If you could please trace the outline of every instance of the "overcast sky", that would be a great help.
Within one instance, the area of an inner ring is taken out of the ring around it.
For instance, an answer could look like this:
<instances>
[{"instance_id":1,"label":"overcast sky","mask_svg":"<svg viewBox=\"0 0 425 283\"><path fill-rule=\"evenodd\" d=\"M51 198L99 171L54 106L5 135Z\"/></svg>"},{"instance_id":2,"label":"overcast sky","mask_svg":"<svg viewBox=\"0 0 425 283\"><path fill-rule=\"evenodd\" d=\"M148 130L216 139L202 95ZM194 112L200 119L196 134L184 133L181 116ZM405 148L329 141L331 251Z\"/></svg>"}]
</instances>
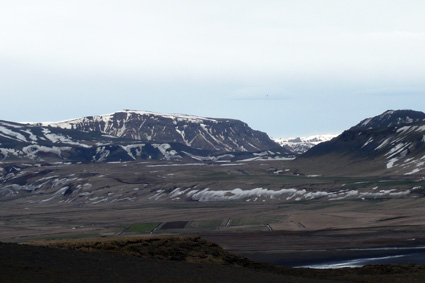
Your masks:
<instances>
[{"instance_id":1,"label":"overcast sky","mask_svg":"<svg viewBox=\"0 0 425 283\"><path fill-rule=\"evenodd\" d=\"M45 0L0 0L0 91L2 107L0 119L16 121L57 121L84 116L105 114L124 109L146 110L163 113L181 113L212 117L241 119L257 130L263 131L274 137L287 137L326 133L339 133L365 118L377 115L388 109L406 109L425 111L425 0L353 0L207 1L75 0L71 1Z\"/></svg>"}]
</instances>

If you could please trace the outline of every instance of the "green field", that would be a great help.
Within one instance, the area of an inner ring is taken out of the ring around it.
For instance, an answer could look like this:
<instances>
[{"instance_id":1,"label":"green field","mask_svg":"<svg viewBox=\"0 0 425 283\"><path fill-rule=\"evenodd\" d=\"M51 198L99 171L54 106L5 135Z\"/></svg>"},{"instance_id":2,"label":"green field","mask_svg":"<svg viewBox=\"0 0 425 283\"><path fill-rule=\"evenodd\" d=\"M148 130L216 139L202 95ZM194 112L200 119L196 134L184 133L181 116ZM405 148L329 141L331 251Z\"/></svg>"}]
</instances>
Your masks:
<instances>
[{"instance_id":1,"label":"green field","mask_svg":"<svg viewBox=\"0 0 425 283\"><path fill-rule=\"evenodd\" d=\"M130 227L126 232L141 233L146 233L150 232L154 229L159 225L162 224L159 222L156 222L152 223L141 223L131 224Z\"/></svg>"}]
</instances>

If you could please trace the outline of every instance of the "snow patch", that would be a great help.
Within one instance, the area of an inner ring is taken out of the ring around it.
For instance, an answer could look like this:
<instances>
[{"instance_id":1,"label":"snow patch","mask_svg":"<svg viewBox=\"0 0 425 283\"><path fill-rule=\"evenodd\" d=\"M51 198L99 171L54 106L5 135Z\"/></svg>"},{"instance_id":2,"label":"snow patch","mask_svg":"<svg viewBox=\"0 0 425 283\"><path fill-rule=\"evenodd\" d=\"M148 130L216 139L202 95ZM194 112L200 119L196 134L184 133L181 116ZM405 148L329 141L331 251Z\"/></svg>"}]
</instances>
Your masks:
<instances>
[{"instance_id":1,"label":"snow patch","mask_svg":"<svg viewBox=\"0 0 425 283\"><path fill-rule=\"evenodd\" d=\"M0 126L0 131L1 135L7 138L10 138L15 140L24 142L28 142L26 138L21 133L15 132L9 129L2 126Z\"/></svg>"}]
</instances>

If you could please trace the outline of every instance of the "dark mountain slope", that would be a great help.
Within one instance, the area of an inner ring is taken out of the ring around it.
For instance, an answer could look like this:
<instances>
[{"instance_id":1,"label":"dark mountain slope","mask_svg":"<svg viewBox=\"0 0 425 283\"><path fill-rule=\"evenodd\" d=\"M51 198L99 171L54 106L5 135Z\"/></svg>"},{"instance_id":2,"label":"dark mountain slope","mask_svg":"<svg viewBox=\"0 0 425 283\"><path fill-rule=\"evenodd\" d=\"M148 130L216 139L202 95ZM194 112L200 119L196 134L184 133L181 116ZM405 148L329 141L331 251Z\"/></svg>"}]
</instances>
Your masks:
<instances>
[{"instance_id":1,"label":"dark mountain slope","mask_svg":"<svg viewBox=\"0 0 425 283\"><path fill-rule=\"evenodd\" d=\"M400 174L409 175L423 172L425 168L425 121L420 117L425 117L425 113L414 111L402 110L404 111L388 111L378 116L364 120L364 121L344 132L339 136L330 141L317 145L304 154L299 158L299 162L309 162L311 168L324 171L331 170L341 170L348 167L352 169L356 168L352 173L368 173L379 172L383 174Z\"/></svg>"}]
</instances>

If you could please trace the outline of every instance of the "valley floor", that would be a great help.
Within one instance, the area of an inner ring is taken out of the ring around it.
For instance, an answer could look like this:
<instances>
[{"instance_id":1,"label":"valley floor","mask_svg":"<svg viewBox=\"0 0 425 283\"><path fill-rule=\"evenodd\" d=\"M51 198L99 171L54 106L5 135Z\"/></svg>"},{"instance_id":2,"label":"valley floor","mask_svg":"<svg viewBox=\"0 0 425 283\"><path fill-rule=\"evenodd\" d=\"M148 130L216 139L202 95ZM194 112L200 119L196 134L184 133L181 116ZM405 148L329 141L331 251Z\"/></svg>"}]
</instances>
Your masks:
<instances>
[{"instance_id":1,"label":"valley floor","mask_svg":"<svg viewBox=\"0 0 425 283\"><path fill-rule=\"evenodd\" d=\"M0 204L0 241L16 243L57 239L76 239L141 235L197 235L217 243L228 251L268 262L291 266L296 266L323 260L356 257L360 253L354 249L375 249L393 247L425 247L425 215L424 179L416 176L383 176L347 177L306 174L286 161L261 161L236 164L217 164L205 163L187 164L134 162L91 164L50 164L42 166L19 164L13 166L20 167L16 174L2 182Z\"/></svg>"}]
</instances>

